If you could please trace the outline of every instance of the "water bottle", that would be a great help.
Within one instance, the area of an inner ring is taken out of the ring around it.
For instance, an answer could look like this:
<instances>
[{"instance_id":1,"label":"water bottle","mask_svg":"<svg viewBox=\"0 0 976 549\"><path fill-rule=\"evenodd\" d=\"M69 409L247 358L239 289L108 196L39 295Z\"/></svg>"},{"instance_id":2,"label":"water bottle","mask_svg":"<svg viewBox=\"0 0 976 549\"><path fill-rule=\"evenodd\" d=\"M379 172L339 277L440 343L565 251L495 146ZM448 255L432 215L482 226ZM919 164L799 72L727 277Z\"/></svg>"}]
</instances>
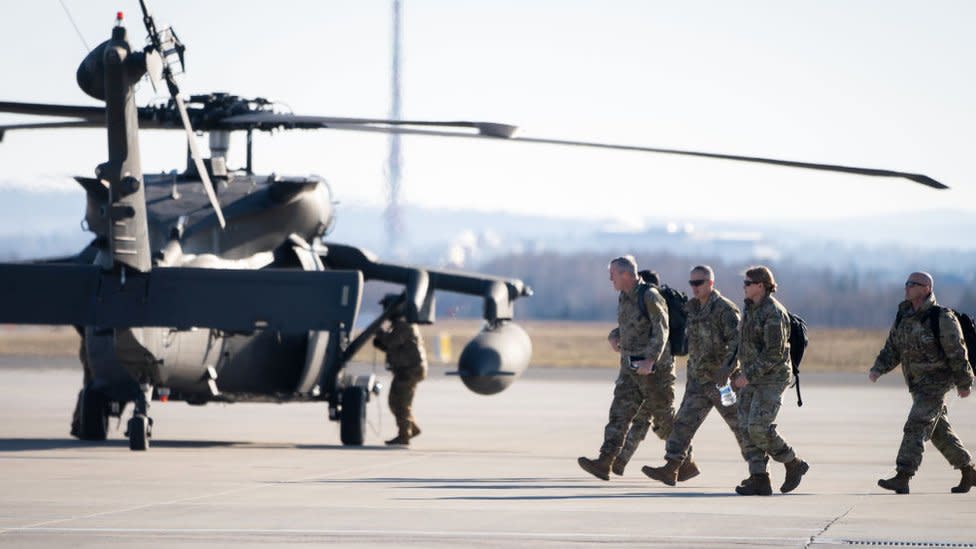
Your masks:
<instances>
[{"instance_id":1,"label":"water bottle","mask_svg":"<svg viewBox=\"0 0 976 549\"><path fill-rule=\"evenodd\" d=\"M719 391L722 405L726 407L734 405L737 401L737 397L731 386L730 382L728 380L725 385L721 386L715 385Z\"/></svg>"}]
</instances>

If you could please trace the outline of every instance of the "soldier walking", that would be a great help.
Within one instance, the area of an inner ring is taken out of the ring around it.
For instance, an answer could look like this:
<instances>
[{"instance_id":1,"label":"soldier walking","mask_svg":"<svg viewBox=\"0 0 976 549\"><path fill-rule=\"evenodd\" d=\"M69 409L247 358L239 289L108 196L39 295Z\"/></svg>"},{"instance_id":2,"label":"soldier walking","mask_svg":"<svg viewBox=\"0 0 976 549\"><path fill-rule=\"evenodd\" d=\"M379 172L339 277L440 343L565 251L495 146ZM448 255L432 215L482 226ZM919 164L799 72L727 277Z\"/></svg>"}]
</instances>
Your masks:
<instances>
[{"instance_id":1,"label":"soldier walking","mask_svg":"<svg viewBox=\"0 0 976 549\"><path fill-rule=\"evenodd\" d=\"M663 440L670 434L673 426L674 374L673 360L668 343L668 314L666 301L656 289L639 279L636 260L630 255L613 259L608 267L610 281L618 293L618 327L611 331L608 338L611 348L620 354L620 368L609 413L609 419L604 432L604 440L597 459L578 458L579 467L599 478L607 480L616 457L620 453L633 421L643 405L656 428L656 432ZM638 302L639 298L643 300L647 313L645 317Z\"/></svg>"},{"instance_id":2,"label":"soldier walking","mask_svg":"<svg viewBox=\"0 0 976 549\"><path fill-rule=\"evenodd\" d=\"M645 401L639 408L630 425L623 446L615 458L610 471L619 476L624 474L626 466L641 443L646 437L648 430L651 430L663 440L667 438L667 435L660 435L662 426L654 422L650 402ZM654 287L660 287L659 274L651 270L640 270L638 274L640 281ZM615 348L613 340L609 340L612 348L615 352L619 352L619 337ZM692 476L698 475L696 470ZM687 478L681 478L682 482ZM666 421L666 425L671 423Z\"/></svg>"},{"instance_id":3,"label":"soldier walking","mask_svg":"<svg viewBox=\"0 0 976 549\"><path fill-rule=\"evenodd\" d=\"M740 328L739 355L741 371L733 380L733 386L739 390L738 420L743 442L743 453L748 463L750 476L734 489L741 495L771 495L772 491L767 465L769 458L784 464L786 469L785 479L780 489L784 494L794 490L809 469L808 463L796 457L795 452L779 434L775 422L782 403L782 395L793 379L789 346L790 321L787 309L771 295L778 289L772 273L766 266L757 266L746 270L744 282L745 308Z\"/></svg>"},{"instance_id":4,"label":"soldier walking","mask_svg":"<svg viewBox=\"0 0 976 549\"><path fill-rule=\"evenodd\" d=\"M379 331L373 340L374 346L386 353L387 368L392 371L393 377L388 398L389 407L396 419L399 435L385 442L389 445L409 445L410 439L419 435L421 431L412 414L412 404L418 383L427 377L427 361L422 337L416 324L408 323L402 314L398 314L390 320L389 326Z\"/></svg>"},{"instance_id":5,"label":"soldier walking","mask_svg":"<svg viewBox=\"0 0 976 549\"><path fill-rule=\"evenodd\" d=\"M872 382L901 364L904 377L913 401L904 429L903 438L896 459L896 476L878 481L880 487L902 494L909 494L909 482L921 463L925 440L931 440L936 448L953 467L961 471L961 482L950 490L954 493L967 493L976 483L976 472L972 456L953 432L947 418L946 395L954 386L962 399L970 395L974 379L968 360L960 325L954 314L938 305L933 291L934 280L928 273L916 272L911 274L905 284L905 299L899 306L895 321L886 342L869 373L869 378Z\"/></svg>"},{"instance_id":6,"label":"soldier walking","mask_svg":"<svg viewBox=\"0 0 976 549\"><path fill-rule=\"evenodd\" d=\"M642 471L651 478L673 487L678 480L681 467L690 456L692 439L712 409L716 409L732 431L745 459L745 443L739 425L736 406L723 406L719 387L727 384L731 376L739 374L735 358L740 318L739 310L733 302L723 296L714 288L715 280L713 268L700 264L691 270L689 281L693 298L686 303L688 347L687 379L683 398L674 421L674 427L666 443L666 464L661 467L643 467Z\"/></svg>"}]
</instances>

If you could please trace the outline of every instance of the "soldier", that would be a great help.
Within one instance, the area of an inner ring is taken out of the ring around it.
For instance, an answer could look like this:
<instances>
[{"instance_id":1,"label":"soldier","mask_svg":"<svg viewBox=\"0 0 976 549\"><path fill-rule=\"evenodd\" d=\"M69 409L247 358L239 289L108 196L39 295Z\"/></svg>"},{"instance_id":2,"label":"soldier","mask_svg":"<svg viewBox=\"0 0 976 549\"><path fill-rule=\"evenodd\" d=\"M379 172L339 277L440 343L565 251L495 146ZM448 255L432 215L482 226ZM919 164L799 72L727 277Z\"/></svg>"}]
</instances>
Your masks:
<instances>
[{"instance_id":1,"label":"soldier","mask_svg":"<svg viewBox=\"0 0 976 549\"><path fill-rule=\"evenodd\" d=\"M632 421L623 446L615 458L611 470L615 475L622 476L628 463L640 444L645 439L649 429L664 441L667 437L666 433L662 436L662 426L655 422L652 413L650 402L646 400L638 410ZM649 285L656 287L660 285L660 279L657 272L650 270L642 270L638 272L640 280ZM679 481L683 481L693 477L699 473L697 469L688 469L679 477ZM611 340L611 346L615 351L619 351L619 347L615 347ZM670 424L669 420L665 421L665 425Z\"/></svg>"},{"instance_id":2,"label":"soldier","mask_svg":"<svg viewBox=\"0 0 976 549\"><path fill-rule=\"evenodd\" d=\"M414 324L408 323L402 314L398 314L390 320L389 326L379 331L373 341L375 346L386 353L387 367L393 375L388 398L389 406L396 419L399 435L385 442L389 445L408 445L411 438L415 437L422 432L412 416L412 404L418 383L427 377L427 362L423 341L418 327ZM388 296L383 300L384 306L390 297L396 300L397 296Z\"/></svg>"},{"instance_id":3,"label":"soldier","mask_svg":"<svg viewBox=\"0 0 976 549\"><path fill-rule=\"evenodd\" d=\"M732 431L745 458L745 443L739 427L736 406L723 406L718 387L726 384L731 376L738 374L735 357L740 316L737 306L714 288L714 271L710 266L698 265L691 270L689 283L693 297L685 306L687 314L688 357L687 378L684 396L674 422L674 427L666 443L666 464L661 467L643 467L642 471L651 478L673 487L679 479L678 473L682 464L689 458L692 438L714 407Z\"/></svg>"},{"instance_id":4,"label":"soldier","mask_svg":"<svg viewBox=\"0 0 976 549\"><path fill-rule=\"evenodd\" d=\"M743 453L749 465L750 476L734 489L741 495L771 495L772 491L767 465L769 456L786 466L785 480L780 489L784 494L794 490L809 469L808 463L796 457L795 452L779 434L774 423L782 403L782 395L793 379L789 350L790 321L787 309L771 295L778 289L772 273L766 266L756 266L746 270L744 282L745 308L740 328L739 355L741 371L733 380L733 387L739 389L738 420L743 442Z\"/></svg>"},{"instance_id":5,"label":"soldier","mask_svg":"<svg viewBox=\"0 0 976 549\"><path fill-rule=\"evenodd\" d=\"M933 292L934 280L928 273L916 272L910 275L905 285L905 299L899 306L895 321L885 344L869 373L869 379L873 382L900 364L913 401L904 429L903 438L896 459L896 476L878 481L880 487L902 494L909 494L909 482L921 463L925 440L929 439L953 467L961 470L961 480L958 486L951 488L951 493L967 493L976 483L976 472L972 456L953 432L947 418L946 395L954 386L962 399L970 395L974 379L970 368L959 322L948 310L938 306ZM937 322L938 334L933 328Z\"/></svg>"},{"instance_id":6,"label":"soldier","mask_svg":"<svg viewBox=\"0 0 976 549\"><path fill-rule=\"evenodd\" d=\"M668 321L667 304L659 292L639 279L636 261L631 255L613 259L608 267L610 279L615 290L620 292L618 299L618 327L610 332L608 340L612 349L621 355L620 366L600 454L596 461L581 456L577 462L586 471L603 480L609 480L609 472L627 437L632 423L643 405L656 428L657 435L664 439L670 434L673 424L674 375L673 360L668 344ZM649 318L645 318L638 304L638 299L643 299ZM646 430L647 420L642 420Z\"/></svg>"}]
</instances>

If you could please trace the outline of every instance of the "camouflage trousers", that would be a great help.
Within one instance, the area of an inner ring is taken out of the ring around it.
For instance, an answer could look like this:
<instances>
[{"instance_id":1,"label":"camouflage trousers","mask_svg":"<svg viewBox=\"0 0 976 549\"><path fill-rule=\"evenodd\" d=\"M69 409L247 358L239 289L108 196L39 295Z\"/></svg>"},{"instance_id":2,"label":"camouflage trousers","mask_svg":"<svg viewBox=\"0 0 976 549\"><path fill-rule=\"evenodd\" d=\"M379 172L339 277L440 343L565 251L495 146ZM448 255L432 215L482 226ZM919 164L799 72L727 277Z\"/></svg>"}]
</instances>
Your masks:
<instances>
[{"instance_id":1,"label":"camouflage trousers","mask_svg":"<svg viewBox=\"0 0 976 549\"><path fill-rule=\"evenodd\" d=\"M929 392L917 391L912 393L913 404L904 427L904 434L896 459L896 471L914 474L921 464L925 441L930 439L936 448L954 468L961 468L973 463L972 457L952 430L947 418L946 392Z\"/></svg>"},{"instance_id":2,"label":"camouflage trousers","mask_svg":"<svg viewBox=\"0 0 976 549\"><path fill-rule=\"evenodd\" d=\"M609 412L609 419L604 432L604 441L599 453L614 455L624 463L628 461L640 443L646 436L648 429L652 428L659 438L665 441L672 431L674 418L674 384L675 380L673 363L657 367L653 373L643 376L630 369L628 357L622 357L620 371L615 384L613 398Z\"/></svg>"},{"instance_id":3,"label":"camouflage trousers","mask_svg":"<svg viewBox=\"0 0 976 549\"><path fill-rule=\"evenodd\" d=\"M742 452L748 463L750 474L758 474L767 472L767 464L770 457L775 461L783 463L791 461L796 457L793 450L777 431L777 426L774 422L782 405L782 395L788 384L762 385L757 386L750 384L741 389L738 395L738 419L742 442Z\"/></svg>"},{"instance_id":4,"label":"camouflage trousers","mask_svg":"<svg viewBox=\"0 0 976 549\"><path fill-rule=\"evenodd\" d=\"M393 377L388 396L388 402L390 409L394 416L399 430L406 430L415 424L412 412L412 405L418 384L426 377L423 369L411 369L409 370L393 370Z\"/></svg>"},{"instance_id":5,"label":"camouflage trousers","mask_svg":"<svg viewBox=\"0 0 976 549\"><path fill-rule=\"evenodd\" d=\"M739 428L738 410L736 406L723 406L718 388L709 380L703 381L688 377L683 398L674 421L674 427L666 443L666 458L672 460L683 461L689 457L692 439L710 412L714 408L732 431L735 437L742 455L746 459L744 434Z\"/></svg>"}]
</instances>

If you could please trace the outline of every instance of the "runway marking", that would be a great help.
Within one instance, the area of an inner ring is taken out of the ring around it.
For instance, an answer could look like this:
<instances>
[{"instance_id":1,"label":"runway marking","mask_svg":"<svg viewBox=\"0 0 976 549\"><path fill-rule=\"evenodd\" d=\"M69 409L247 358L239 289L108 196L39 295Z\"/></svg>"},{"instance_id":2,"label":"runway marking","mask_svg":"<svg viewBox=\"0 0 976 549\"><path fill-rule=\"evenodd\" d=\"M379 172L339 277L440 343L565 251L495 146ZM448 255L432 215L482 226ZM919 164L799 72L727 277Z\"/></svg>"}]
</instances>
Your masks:
<instances>
[{"instance_id":1,"label":"runway marking","mask_svg":"<svg viewBox=\"0 0 976 549\"><path fill-rule=\"evenodd\" d=\"M238 488L220 492L145 504L127 508L99 512L86 515L47 520L24 526L6 529L7 532L35 529L49 525L78 520L83 520L121 513L125 513L162 505L170 505L214 497L218 497L253 490L278 486L274 484L262 483L255 485L249 485ZM300 482L325 477L331 477L356 472L366 472L375 469L401 465L429 458L429 455L423 454L391 463L386 462L367 467L351 467L336 471L301 477L284 481L288 483ZM0 534L5 533L1 529Z\"/></svg>"},{"instance_id":2,"label":"runway marking","mask_svg":"<svg viewBox=\"0 0 976 549\"><path fill-rule=\"evenodd\" d=\"M178 528L169 529L157 528L110 528L26 527L24 528L10 528L9 532L26 533L100 534L130 534L163 535L167 534L198 535L230 534L235 535L293 535L316 536L371 536L403 538L418 537L447 539L456 538L536 539L541 540L583 540L593 538L602 540L631 541L714 541L747 542L767 542L780 543L805 541L806 537L711 536L683 535L665 535L639 536L631 534L596 532L585 533L555 532L448 531L442 530L430 531L355 529L298 529Z\"/></svg>"}]
</instances>

